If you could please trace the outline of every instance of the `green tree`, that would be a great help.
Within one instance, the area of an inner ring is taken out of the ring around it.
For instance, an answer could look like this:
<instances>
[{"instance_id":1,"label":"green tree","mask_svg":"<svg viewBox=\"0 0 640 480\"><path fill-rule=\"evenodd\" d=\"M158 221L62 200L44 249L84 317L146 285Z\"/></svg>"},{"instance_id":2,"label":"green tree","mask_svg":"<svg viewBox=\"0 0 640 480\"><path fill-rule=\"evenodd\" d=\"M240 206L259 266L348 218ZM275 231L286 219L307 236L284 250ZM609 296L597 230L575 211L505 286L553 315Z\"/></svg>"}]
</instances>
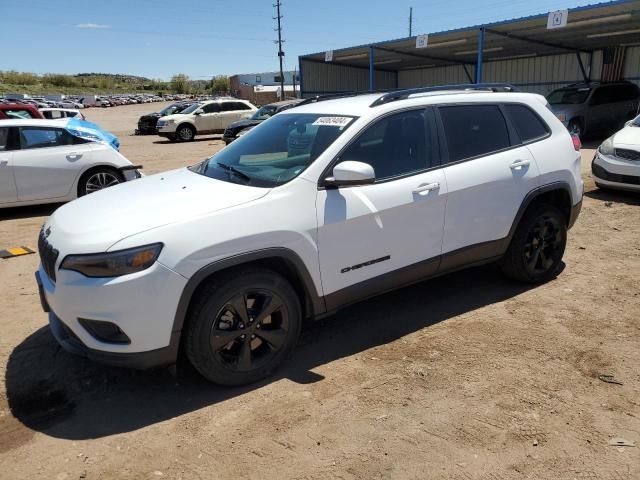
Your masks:
<instances>
[{"instance_id":1,"label":"green tree","mask_svg":"<svg viewBox=\"0 0 640 480\"><path fill-rule=\"evenodd\" d=\"M217 75L212 78L211 83L211 89L213 93L227 93L230 89L230 81L228 76L222 75Z\"/></svg>"},{"instance_id":2,"label":"green tree","mask_svg":"<svg viewBox=\"0 0 640 480\"><path fill-rule=\"evenodd\" d=\"M177 74L172 77L170 82L172 90L177 93L182 94L189 92L189 77L185 74Z\"/></svg>"}]
</instances>

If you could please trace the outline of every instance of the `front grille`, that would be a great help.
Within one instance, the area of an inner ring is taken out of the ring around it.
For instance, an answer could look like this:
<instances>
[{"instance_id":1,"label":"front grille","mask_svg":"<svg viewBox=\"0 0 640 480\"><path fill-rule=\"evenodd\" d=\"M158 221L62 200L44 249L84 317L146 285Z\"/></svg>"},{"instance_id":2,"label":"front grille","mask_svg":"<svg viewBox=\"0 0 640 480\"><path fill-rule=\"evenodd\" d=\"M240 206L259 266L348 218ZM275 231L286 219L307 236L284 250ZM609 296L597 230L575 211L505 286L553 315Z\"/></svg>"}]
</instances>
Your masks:
<instances>
[{"instance_id":1,"label":"front grille","mask_svg":"<svg viewBox=\"0 0 640 480\"><path fill-rule=\"evenodd\" d=\"M59 255L59 251L53 248L46 239L44 228L40 232L38 240L38 249L42 265L48 277L54 282L56 281L55 266L56 262Z\"/></svg>"},{"instance_id":2,"label":"front grille","mask_svg":"<svg viewBox=\"0 0 640 480\"><path fill-rule=\"evenodd\" d=\"M627 149L616 149L614 154L618 157L630 160L640 160L640 151L638 151Z\"/></svg>"},{"instance_id":3,"label":"front grille","mask_svg":"<svg viewBox=\"0 0 640 480\"><path fill-rule=\"evenodd\" d=\"M618 183L621 183L633 185L640 185L640 176L636 176L617 174L608 171L602 167L596 164L592 164L592 171L595 176L600 179Z\"/></svg>"}]
</instances>

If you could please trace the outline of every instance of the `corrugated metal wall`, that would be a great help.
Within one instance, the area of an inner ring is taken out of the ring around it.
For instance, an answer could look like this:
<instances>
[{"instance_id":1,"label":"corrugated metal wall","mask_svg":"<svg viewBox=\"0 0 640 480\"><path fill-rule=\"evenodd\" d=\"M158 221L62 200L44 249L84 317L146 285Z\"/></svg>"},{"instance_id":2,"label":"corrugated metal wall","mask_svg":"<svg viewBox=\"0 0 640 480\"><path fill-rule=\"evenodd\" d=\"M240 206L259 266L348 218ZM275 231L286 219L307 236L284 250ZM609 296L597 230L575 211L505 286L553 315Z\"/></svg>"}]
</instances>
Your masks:
<instances>
[{"instance_id":1,"label":"corrugated metal wall","mask_svg":"<svg viewBox=\"0 0 640 480\"><path fill-rule=\"evenodd\" d=\"M518 86L521 90L545 95L554 89L570 83L581 82L583 78L576 55L572 53L551 56L524 58L490 62L486 62L483 67L483 82L507 82ZM369 71L365 69L302 60L303 89L306 96L328 93L350 91L366 91L369 87ZM376 71L376 89L410 88L423 86L470 83L461 65L400 71L397 75L398 83L396 86L396 73ZM635 82L640 85L640 45L626 48L626 57L624 67L624 78ZM595 51L591 62L588 54L582 53L583 63L588 72L591 63L591 80L596 81L600 79L602 68L602 51ZM467 66L470 76L475 79L475 66Z\"/></svg>"},{"instance_id":2,"label":"corrugated metal wall","mask_svg":"<svg viewBox=\"0 0 640 480\"><path fill-rule=\"evenodd\" d=\"M640 85L640 46L636 46L632 47L627 47L626 52L626 57L624 67L624 78L630 80L639 85Z\"/></svg>"},{"instance_id":3,"label":"corrugated metal wall","mask_svg":"<svg viewBox=\"0 0 640 480\"><path fill-rule=\"evenodd\" d=\"M407 88L436 85L448 85L466 83L470 83L469 79L465 73L463 66L455 65L456 66L434 67L435 68L408 70L399 72L398 80L399 88ZM475 67L471 66L466 66L473 80L475 78Z\"/></svg>"},{"instance_id":4,"label":"corrugated metal wall","mask_svg":"<svg viewBox=\"0 0 640 480\"><path fill-rule=\"evenodd\" d=\"M327 63L319 63L302 60L301 65L303 94L308 97L313 95L351 91L367 91L369 88L369 70L365 69ZM376 89L391 89L396 88L396 76L395 72L375 71L375 85Z\"/></svg>"},{"instance_id":5,"label":"corrugated metal wall","mask_svg":"<svg viewBox=\"0 0 640 480\"><path fill-rule=\"evenodd\" d=\"M501 61L486 62L483 66L483 82L507 82L517 86L524 91L546 94L555 88L570 83L578 82L583 80L579 65L575 53L550 56L514 59ZM399 73L399 88L405 88L423 86L468 83L468 78L465 74L462 66L448 66L417 70L403 71ZM601 61L601 52L596 52L593 63L594 67L598 65L597 71L592 72L592 80L598 79ZM588 70L589 64L589 54L582 54L583 63ZM475 68L471 66L466 66L473 78L475 78Z\"/></svg>"}]
</instances>

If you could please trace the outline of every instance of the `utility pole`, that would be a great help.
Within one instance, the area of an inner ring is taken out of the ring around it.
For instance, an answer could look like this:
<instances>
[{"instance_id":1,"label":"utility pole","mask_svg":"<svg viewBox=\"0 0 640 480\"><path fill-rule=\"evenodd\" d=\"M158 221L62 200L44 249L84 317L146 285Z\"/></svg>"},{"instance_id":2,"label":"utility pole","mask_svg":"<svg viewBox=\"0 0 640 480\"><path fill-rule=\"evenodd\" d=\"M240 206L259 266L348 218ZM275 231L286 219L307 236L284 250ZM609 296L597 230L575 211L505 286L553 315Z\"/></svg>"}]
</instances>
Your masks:
<instances>
[{"instance_id":1,"label":"utility pole","mask_svg":"<svg viewBox=\"0 0 640 480\"><path fill-rule=\"evenodd\" d=\"M276 7L277 15L274 19L277 19L277 23L278 41L277 39L280 71L280 86L281 84L280 100L284 100L285 96L284 86L285 84L284 80L283 63L283 58L285 54L282 48L282 32L281 19L283 18L280 12L281 2L280 0L276 0L276 4L272 6Z\"/></svg>"},{"instance_id":2,"label":"utility pole","mask_svg":"<svg viewBox=\"0 0 640 480\"><path fill-rule=\"evenodd\" d=\"M409 37L412 37L412 7L410 7L409 24Z\"/></svg>"}]
</instances>

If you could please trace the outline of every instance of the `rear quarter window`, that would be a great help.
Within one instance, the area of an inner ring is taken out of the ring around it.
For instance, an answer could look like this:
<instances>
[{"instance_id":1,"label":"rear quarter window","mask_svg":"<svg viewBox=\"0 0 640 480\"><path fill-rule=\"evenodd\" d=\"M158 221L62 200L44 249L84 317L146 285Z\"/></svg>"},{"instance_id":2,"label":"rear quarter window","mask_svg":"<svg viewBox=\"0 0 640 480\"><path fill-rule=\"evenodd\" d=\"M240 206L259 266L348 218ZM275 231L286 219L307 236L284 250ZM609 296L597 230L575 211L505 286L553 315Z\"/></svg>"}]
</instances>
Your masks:
<instances>
[{"instance_id":1,"label":"rear quarter window","mask_svg":"<svg viewBox=\"0 0 640 480\"><path fill-rule=\"evenodd\" d=\"M522 142L527 143L546 137L549 132L547 125L529 107L522 105L509 104L504 106Z\"/></svg>"},{"instance_id":2,"label":"rear quarter window","mask_svg":"<svg viewBox=\"0 0 640 480\"><path fill-rule=\"evenodd\" d=\"M504 117L498 105L459 105L439 107L439 112L444 128L449 156L449 163L490 154L510 147L511 145L508 128Z\"/></svg>"}]
</instances>

